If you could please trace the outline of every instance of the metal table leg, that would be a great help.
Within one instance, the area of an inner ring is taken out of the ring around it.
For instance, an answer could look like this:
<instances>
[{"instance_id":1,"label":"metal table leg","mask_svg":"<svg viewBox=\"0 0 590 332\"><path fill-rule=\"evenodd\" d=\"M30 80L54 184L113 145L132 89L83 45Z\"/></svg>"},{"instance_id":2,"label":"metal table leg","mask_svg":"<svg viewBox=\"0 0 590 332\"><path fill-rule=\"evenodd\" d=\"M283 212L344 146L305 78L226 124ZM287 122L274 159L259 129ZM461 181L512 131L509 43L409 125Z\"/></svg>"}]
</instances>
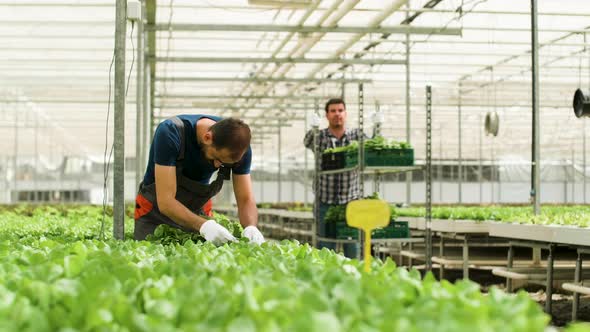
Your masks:
<instances>
[{"instance_id":1,"label":"metal table leg","mask_svg":"<svg viewBox=\"0 0 590 332\"><path fill-rule=\"evenodd\" d=\"M313 221L311 224L311 235L312 233L311 239L312 243L311 244L313 248L318 248L317 233L317 222L318 221L314 220Z\"/></svg>"},{"instance_id":2,"label":"metal table leg","mask_svg":"<svg viewBox=\"0 0 590 332\"><path fill-rule=\"evenodd\" d=\"M466 235L464 236L463 245L463 278L465 279L469 279L469 253L468 240L468 236Z\"/></svg>"},{"instance_id":3,"label":"metal table leg","mask_svg":"<svg viewBox=\"0 0 590 332\"><path fill-rule=\"evenodd\" d=\"M553 252L554 244L549 244L549 254L547 260L547 276L546 293L547 297L545 305L545 312L551 315L552 302L552 298L553 288L552 290L553 282L554 257Z\"/></svg>"},{"instance_id":4,"label":"metal table leg","mask_svg":"<svg viewBox=\"0 0 590 332\"><path fill-rule=\"evenodd\" d=\"M441 234L440 239L439 255L441 259L444 258L444 234ZM444 266L441 262L439 269L439 278L440 280L444 279Z\"/></svg>"},{"instance_id":5,"label":"metal table leg","mask_svg":"<svg viewBox=\"0 0 590 332\"><path fill-rule=\"evenodd\" d=\"M512 244L509 244L507 268L510 269L513 267L514 253L514 248ZM511 278L507 278L506 281L506 288L507 292L512 292L513 290L512 280Z\"/></svg>"},{"instance_id":6,"label":"metal table leg","mask_svg":"<svg viewBox=\"0 0 590 332\"><path fill-rule=\"evenodd\" d=\"M575 274L575 283L578 284L581 282L582 276L582 255L578 250L578 255L576 263ZM572 309L572 321L576 321L577 319L577 314L579 307L579 305L580 293L574 293Z\"/></svg>"},{"instance_id":7,"label":"metal table leg","mask_svg":"<svg viewBox=\"0 0 590 332\"><path fill-rule=\"evenodd\" d=\"M411 268L412 268L413 264L413 260L410 256L408 262L408 267ZM408 246L409 248L410 253L413 249L413 244L410 242Z\"/></svg>"}]
</instances>

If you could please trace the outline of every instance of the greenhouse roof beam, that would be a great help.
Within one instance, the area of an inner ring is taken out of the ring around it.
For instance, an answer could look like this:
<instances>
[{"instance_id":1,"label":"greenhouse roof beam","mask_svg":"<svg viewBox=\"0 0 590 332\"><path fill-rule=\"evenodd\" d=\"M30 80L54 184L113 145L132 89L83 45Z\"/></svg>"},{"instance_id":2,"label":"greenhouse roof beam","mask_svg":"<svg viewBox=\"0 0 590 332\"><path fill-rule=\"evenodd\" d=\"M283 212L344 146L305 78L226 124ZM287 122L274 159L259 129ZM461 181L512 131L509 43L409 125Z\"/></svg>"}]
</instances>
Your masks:
<instances>
[{"instance_id":1,"label":"greenhouse roof beam","mask_svg":"<svg viewBox=\"0 0 590 332\"><path fill-rule=\"evenodd\" d=\"M160 62L171 62L194 63L273 63L277 64L290 63L315 64L315 63L332 64L365 65L405 65L405 60L385 59L356 59L334 58L306 58L302 57L294 58L243 57L161 57L156 57L149 60Z\"/></svg>"},{"instance_id":2,"label":"greenhouse roof beam","mask_svg":"<svg viewBox=\"0 0 590 332\"><path fill-rule=\"evenodd\" d=\"M292 125L286 121L295 120L303 120L303 117L275 117L269 118L271 117L258 116L260 117L254 116L240 116L240 119L244 120L265 119L269 119L274 121L273 123L269 123L264 126L269 127L277 127L280 125L275 122L279 121L281 127L289 127ZM154 119L159 121L167 119L175 115L169 115L165 116L155 116ZM254 124L251 126L258 127L263 127L264 124Z\"/></svg>"},{"instance_id":3,"label":"greenhouse roof beam","mask_svg":"<svg viewBox=\"0 0 590 332\"><path fill-rule=\"evenodd\" d=\"M327 26L331 27L336 26L340 19L349 13L360 0L351 0L341 6L344 0L333 1L329 8L329 10L323 13L314 23L315 26ZM324 34L316 34L304 44L298 43L288 51L287 56L289 57L302 56L314 46L321 39L326 35ZM303 26L314 13L315 9L320 5L321 0L317 0L309 7L297 21L296 26ZM284 37L281 42L273 51L271 57L277 57L280 52L284 52L287 45L297 35L294 31ZM287 70L291 65L284 66L280 65L273 67L270 73L264 76L273 77L278 70ZM266 73L268 64L264 64L256 69L254 76L258 77ZM242 84L239 95L246 93L251 86L251 83ZM267 35L264 33L263 38ZM258 43L262 42L262 39Z\"/></svg>"},{"instance_id":4,"label":"greenhouse roof beam","mask_svg":"<svg viewBox=\"0 0 590 332\"><path fill-rule=\"evenodd\" d=\"M156 81L192 82L255 82L259 83L276 82L284 82L307 83L370 83L373 81L369 79L322 79L312 78L308 79L304 78L251 78L229 77L156 77Z\"/></svg>"},{"instance_id":5,"label":"greenhouse roof beam","mask_svg":"<svg viewBox=\"0 0 590 332\"><path fill-rule=\"evenodd\" d=\"M528 56L532 53L528 50L523 53L518 54L504 59L500 61L495 64L484 67L472 74L465 75L460 78L459 81L463 81L472 76L479 74L497 66L506 67L506 63L513 60L521 57ZM480 88L498 82L503 82L510 78L518 75L522 75L530 71L532 68L527 68L516 73L503 76L493 82L484 83L477 88ZM563 36L553 39L549 43L541 44L537 44L539 50L543 47L547 46L552 45L573 35L578 34L578 32L570 32ZM584 49L571 53L567 57L562 56L547 62L540 64L540 69L554 62L586 51L586 47L587 46L583 45ZM590 26L586 26L582 31L582 33L589 32ZM466 94L476 90L477 89L473 89L462 92Z\"/></svg>"},{"instance_id":6,"label":"greenhouse roof beam","mask_svg":"<svg viewBox=\"0 0 590 332\"><path fill-rule=\"evenodd\" d=\"M289 107L282 105L279 107L271 107L270 105L262 106L255 106L255 105L247 107L235 106L231 106L226 104L216 103L196 103L194 104L163 104L155 105L154 107L162 109L214 109L237 110L245 109L252 110L278 110L282 109L293 110L306 110L313 111L313 108L297 107Z\"/></svg>"},{"instance_id":7,"label":"greenhouse roof beam","mask_svg":"<svg viewBox=\"0 0 590 332\"><path fill-rule=\"evenodd\" d=\"M400 8L408 2L408 0L397 0L390 3L387 3L384 9L378 12L367 24L367 29L374 29L381 26L383 22ZM336 58L347 52L352 47L358 43L367 33L357 33L343 41L343 43L337 47L331 57ZM311 69L313 70L307 72L306 78L313 78L327 66L326 64L317 64ZM287 95L293 95L300 88L302 84L296 84L295 86L288 89ZM292 67L290 66L279 73L283 78ZM263 93L267 93L275 87L271 85L266 88ZM358 1L353 1L350 8L354 8ZM405 33L409 32L409 26L404 26ZM316 43L320 40L314 37L312 45ZM338 22L334 22L333 28ZM322 39L325 36L321 35Z\"/></svg>"},{"instance_id":8,"label":"greenhouse roof beam","mask_svg":"<svg viewBox=\"0 0 590 332\"><path fill-rule=\"evenodd\" d=\"M0 33L0 38L16 38L20 40L25 39L41 39L45 40L52 39L81 39L85 40L90 39L99 39L112 40L112 34L98 35L84 34L70 34L48 35L20 35L12 33L4 34ZM453 41L443 40L413 40L412 43L446 44L444 45L453 44L480 45L490 45L490 42L486 41L466 40L458 39ZM236 41L257 41L261 39L260 37L249 37L245 36L235 37L199 37L198 40L213 40ZM531 44L527 42L495 40L492 44L505 45L519 45L526 46ZM560 46L577 46L584 45L581 43L561 43L557 44L551 43L540 43L541 46L547 46L551 45ZM195 40L195 36L174 36L174 40ZM398 43L405 41L401 39L388 39L380 41L382 43ZM322 39L322 43L340 43L344 40L330 39ZM168 39L165 37L156 35L156 39L162 41ZM44 48L50 50L53 48ZM266 40L273 40L271 39L263 39Z\"/></svg>"},{"instance_id":9,"label":"greenhouse roof beam","mask_svg":"<svg viewBox=\"0 0 590 332\"><path fill-rule=\"evenodd\" d=\"M492 26L483 26L441 27L411 26L406 25L371 27L349 26L326 27L318 26L272 25L273 24L257 25L235 24L154 24L147 24L147 32L160 31L168 32L193 31L197 32L204 31L243 32L283 32L306 33L338 33L361 34L403 34L408 33L416 35L440 35L461 36L464 30L477 31L531 32L529 28L516 28ZM92 21L56 20L42 20L36 21L18 20L2 20L0 25L19 26L26 26L30 25L38 27L41 26L100 26L111 27L115 22L110 20ZM586 29L563 29L541 28L539 32L583 33L589 31Z\"/></svg>"},{"instance_id":10,"label":"greenhouse roof beam","mask_svg":"<svg viewBox=\"0 0 590 332\"><path fill-rule=\"evenodd\" d=\"M4 2L0 3L0 7L10 6L11 7L70 7L73 5L76 7L113 7L112 1L84 3L79 2L75 3L63 1L46 2L34 1L17 1L11 2ZM472 14L510 15L521 15L528 16L531 12L523 11L491 10L474 10L469 13ZM399 8L398 12L404 12L408 11L412 13L444 13L453 14L458 11L455 9L441 9L429 8L411 9ZM555 16L588 17L590 13L553 12L539 12L538 16ZM260 7L252 6L224 5L215 5L216 9L227 10L246 10L259 11ZM174 7L180 9L211 9L211 5L203 5L175 4ZM354 8L353 12L378 12L378 9L368 8ZM327 11L331 8L319 6L314 10L319 11ZM298 10L296 7L289 10Z\"/></svg>"},{"instance_id":11,"label":"greenhouse roof beam","mask_svg":"<svg viewBox=\"0 0 590 332\"><path fill-rule=\"evenodd\" d=\"M376 49L382 43L379 41L390 39L388 38L392 36L389 34L382 34L380 38L376 41L370 40L366 46L362 50L355 53L353 58L360 58L364 56L369 52ZM409 42L410 36L406 32L406 48L402 54L405 58L406 71L406 75L407 85L409 85L410 78L410 68L409 55L405 54L410 52L410 48ZM410 15L410 13L406 10L406 18L400 23L405 26L409 26L415 19L422 15L422 12L417 11ZM330 78L338 73L342 73L351 65L344 64L335 71L326 76ZM442 0L431 0L426 3L423 8L431 9L438 5ZM409 8L410 4L407 4L408 9ZM408 98L408 104L409 102L409 96Z\"/></svg>"},{"instance_id":12,"label":"greenhouse roof beam","mask_svg":"<svg viewBox=\"0 0 590 332\"><path fill-rule=\"evenodd\" d=\"M106 103L109 101L105 99L46 99L31 97L31 101L37 103L41 103L46 104L44 103L66 104L97 104ZM8 99L0 98L0 103L16 102L14 103L21 102L17 99ZM136 103L134 99L127 98L125 102L129 104Z\"/></svg>"},{"instance_id":13,"label":"greenhouse roof beam","mask_svg":"<svg viewBox=\"0 0 590 332\"><path fill-rule=\"evenodd\" d=\"M406 33L432 35L430 34L445 35L453 35L457 36L462 34L462 28L421 27L409 26L401 25L397 26L377 27L339 26L335 27L279 25L269 25L221 24L216 25L212 24L157 24L155 25L148 25L146 29L149 31L222 31L233 32L289 32L312 33L342 33L365 34L375 33L404 34Z\"/></svg>"},{"instance_id":14,"label":"greenhouse roof beam","mask_svg":"<svg viewBox=\"0 0 590 332\"><path fill-rule=\"evenodd\" d=\"M306 110L310 111L314 110L312 106L305 108L307 107L296 106L288 107L284 105L277 106L273 104L269 104L258 106L237 106L215 105L198 105L196 106L188 104L172 104L168 105L164 104L163 105L155 106L164 109L202 109L209 108L231 110L245 109L252 110L277 110L284 109L298 111ZM496 103L484 101L480 103L469 102L469 103L462 102L461 106L467 108L489 107L491 105L504 108L517 107L530 107L530 104L521 104L516 101L513 103ZM571 104L569 101L566 103L559 103L559 100L542 101L541 102L541 108L571 108ZM434 103L433 106L444 107L448 107L452 108L457 106L457 102L445 101L444 102ZM398 106L404 106L404 103L400 103L382 102L381 105ZM355 103L347 103L347 105L358 105Z\"/></svg>"},{"instance_id":15,"label":"greenhouse roof beam","mask_svg":"<svg viewBox=\"0 0 590 332\"><path fill-rule=\"evenodd\" d=\"M323 99L327 96L283 96L271 95L267 96L261 95L250 95L252 96L244 95L178 95L172 94L164 95L160 94L155 96L156 98L179 99L216 99L214 98L221 99L293 99L297 100L308 99L312 100L319 99Z\"/></svg>"},{"instance_id":16,"label":"greenhouse roof beam","mask_svg":"<svg viewBox=\"0 0 590 332\"><path fill-rule=\"evenodd\" d=\"M496 10L473 10L468 12L471 14L479 14L502 15L519 15L530 16L530 11L518 11ZM456 14L458 9L441 9L431 8L409 9L401 8L397 11L404 12L408 11L412 13L441 13ZM560 12L543 12L537 14L540 16L559 16L586 17L590 16L590 13L582 13Z\"/></svg>"}]
</instances>

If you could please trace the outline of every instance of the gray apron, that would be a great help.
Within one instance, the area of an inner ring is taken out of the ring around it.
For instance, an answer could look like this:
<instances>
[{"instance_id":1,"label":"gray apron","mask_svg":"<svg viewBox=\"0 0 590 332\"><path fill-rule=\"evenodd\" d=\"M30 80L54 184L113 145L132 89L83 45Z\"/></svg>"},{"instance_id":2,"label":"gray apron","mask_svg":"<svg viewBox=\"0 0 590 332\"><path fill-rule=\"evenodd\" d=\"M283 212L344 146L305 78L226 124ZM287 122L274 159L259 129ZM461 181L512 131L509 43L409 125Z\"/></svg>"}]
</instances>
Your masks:
<instances>
[{"instance_id":1,"label":"gray apron","mask_svg":"<svg viewBox=\"0 0 590 332\"><path fill-rule=\"evenodd\" d=\"M171 119L180 131L181 139L180 153L176 161L176 178L177 184L176 199L191 211L198 214L204 214L201 210L204 204L221 190L224 180L229 180L231 169L227 167L220 167L216 179L211 184L206 185L190 179L186 177L182 174L185 149L185 132L184 123L177 116ZM144 240L148 234L153 234L157 226L161 224L166 224L183 230L187 232L195 232L179 225L168 217L161 213L157 205L155 182L146 186L142 182L139 187L139 191L136 200L134 238L137 240Z\"/></svg>"}]
</instances>

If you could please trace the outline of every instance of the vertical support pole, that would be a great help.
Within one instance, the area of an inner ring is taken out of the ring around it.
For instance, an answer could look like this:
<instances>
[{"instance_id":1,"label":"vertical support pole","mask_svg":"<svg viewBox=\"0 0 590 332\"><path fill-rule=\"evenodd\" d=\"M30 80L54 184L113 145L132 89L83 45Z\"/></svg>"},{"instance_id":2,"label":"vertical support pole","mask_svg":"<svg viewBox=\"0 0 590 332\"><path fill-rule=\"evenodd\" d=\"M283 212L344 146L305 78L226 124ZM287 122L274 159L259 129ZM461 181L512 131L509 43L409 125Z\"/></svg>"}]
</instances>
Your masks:
<instances>
[{"instance_id":1,"label":"vertical support pole","mask_svg":"<svg viewBox=\"0 0 590 332\"><path fill-rule=\"evenodd\" d=\"M20 105L17 100L14 109L15 118L14 125L14 139L13 162L13 186L11 202L14 203L18 202L18 161L19 139L19 129L18 124L19 118L18 116Z\"/></svg>"},{"instance_id":2,"label":"vertical support pole","mask_svg":"<svg viewBox=\"0 0 590 332\"><path fill-rule=\"evenodd\" d=\"M571 162L572 160L571 167L571 195L572 203L576 204L575 185L575 153L573 148L572 147L571 154Z\"/></svg>"},{"instance_id":3,"label":"vertical support pole","mask_svg":"<svg viewBox=\"0 0 590 332\"><path fill-rule=\"evenodd\" d=\"M38 119L39 119L38 114L36 114L35 119L35 131L34 152L35 156L34 157L34 172L33 177L35 190L34 199L35 203L38 203L40 199L40 191L38 187L38 181L37 183L38 175L39 158L38 147L39 126Z\"/></svg>"},{"instance_id":4,"label":"vertical support pole","mask_svg":"<svg viewBox=\"0 0 590 332\"><path fill-rule=\"evenodd\" d=\"M587 203L586 196L586 187L587 182L586 177L586 121L583 121L583 148L582 146L583 152L582 170L583 182L583 203L585 204Z\"/></svg>"},{"instance_id":5,"label":"vertical support pole","mask_svg":"<svg viewBox=\"0 0 590 332\"><path fill-rule=\"evenodd\" d=\"M463 268L463 278L465 279L469 279L469 252L468 239L468 235L464 235L462 250Z\"/></svg>"},{"instance_id":6,"label":"vertical support pole","mask_svg":"<svg viewBox=\"0 0 590 332\"><path fill-rule=\"evenodd\" d=\"M432 208L432 117L432 89L430 85L426 85L426 172L426 240L426 270L429 271L432 269L432 243L431 230Z\"/></svg>"},{"instance_id":7,"label":"vertical support pole","mask_svg":"<svg viewBox=\"0 0 590 332\"><path fill-rule=\"evenodd\" d=\"M295 181L295 177L292 176L295 174L291 174L293 175L289 176L291 181L290 180L291 186L291 202L295 202L296 201L295 196L295 187L296 183Z\"/></svg>"},{"instance_id":8,"label":"vertical support pole","mask_svg":"<svg viewBox=\"0 0 590 332\"><path fill-rule=\"evenodd\" d=\"M408 267L411 269L413 266L413 260L411 256L409 257L408 258ZM413 244L411 241L408 245L408 248L409 252L412 252L413 248Z\"/></svg>"},{"instance_id":9,"label":"vertical support pole","mask_svg":"<svg viewBox=\"0 0 590 332\"><path fill-rule=\"evenodd\" d=\"M538 48L537 11L537 0L531 0L531 13L532 63L532 96L533 114L532 133L533 137L532 152L532 182L531 195L533 199L533 206L534 214L538 215L540 212L540 129L539 98L539 69Z\"/></svg>"},{"instance_id":10,"label":"vertical support pole","mask_svg":"<svg viewBox=\"0 0 590 332\"><path fill-rule=\"evenodd\" d=\"M306 148L304 150L304 168L303 172L304 202L304 206L307 206L308 202L308 178L309 174L308 167L308 152ZM308 106L307 101L304 105L305 111L304 122L304 126L305 130L308 130Z\"/></svg>"},{"instance_id":11,"label":"vertical support pole","mask_svg":"<svg viewBox=\"0 0 590 332\"><path fill-rule=\"evenodd\" d=\"M563 184L563 201L566 205L568 200L567 193L567 182L568 178L567 169L567 159L564 158L563 162L563 166L562 166L564 171Z\"/></svg>"},{"instance_id":12,"label":"vertical support pole","mask_svg":"<svg viewBox=\"0 0 590 332\"><path fill-rule=\"evenodd\" d=\"M314 248L318 246L317 236L318 238L318 226L320 222L320 212L319 214L320 198L319 196L320 192L319 188L320 180L320 176L319 174L321 166L320 162L319 141L319 132L318 127L313 127L314 135L314 160L315 164L314 169L314 183L313 187L314 191L314 205L313 209L314 215L314 221L312 224L312 244ZM319 102L316 98L314 103L315 113L318 114L319 110Z\"/></svg>"},{"instance_id":13,"label":"vertical support pole","mask_svg":"<svg viewBox=\"0 0 590 332\"><path fill-rule=\"evenodd\" d=\"M583 136L582 134L583 140L583 166L582 164L583 170L583 203L585 204L587 203L586 194L586 186L587 182L586 177L586 121L583 121ZM584 38L584 54L586 50L586 48L587 39L586 33L583 34ZM589 69L590 67L590 57L588 57L589 63ZM590 78L589 80L589 85L590 83Z\"/></svg>"},{"instance_id":14,"label":"vertical support pole","mask_svg":"<svg viewBox=\"0 0 590 332\"><path fill-rule=\"evenodd\" d=\"M282 163L281 165L282 152L281 145L282 147L281 128L281 124L280 120L277 120L278 130L278 172L277 170L278 178L278 202L282 202Z\"/></svg>"},{"instance_id":15,"label":"vertical support pole","mask_svg":"<svg viewBox=\"0 0 590 332\"><path fill-rule=\"evenodd\" d=\"M142 118L142 135L141 139L142 143L141 158L141 168L144 172L146 168L150 145L151 135L148 139L148 135L150 132L149 125L151 124L150 113L151 115L150 104L150 66L147 60L148 45L147 38L147 34L142 32L142 55L141 53L143 67L142 68L143 87L142 92L143 113ZM141 1L142 9L141 13L142 21L141 19L142 31L146 15L146 1Z\"/></svg>"},{"instance_id":16,"label":"vertical support pole","mask_svg":"<svg viewBox=\"0 0 590 332\"><path fill-rule=\"evenodd\" d=\"M365 167L364 156L365 151L364 150L364 87L363 83L359 83L358 88L358 103L359 111L358 109L359 127L360 132L359 143L359 178L359 186L360 194L361 198L364 197L364 181L363 172Z\"/></svg>"},{"instance_id":17,"label":"vertical support pole","mask_svg":"<svg viewBox=\"0 0 590 332\"><path fill-rule=\"evenodd\" d=\"M359 111L358 109L359 125L360 134L359 141L359 167L358 171L359 187L360 198L364 198L364 177L363 173L365 168L365 162L364 155L365 157L364 142L364 87L363 83L359 83L358 88L358 103ZM364 236L363 231L359 230L358 233L360 247L359 254L362 250L362 255L359 255L359 259L366 259L368 254L370 257L370 252L364 252L365 245L364 242Z\"/></svg>"},{"instance_id":18,"label":"vertical support pole","mask_svg":"<svg viewBox=\"0 0 590 332\"><path fill-rule=\"evenodd\" d=\"M382 126L381 122L377 121L374 123L373 124L373 133L372 137L376 137L380 135L381 135L381 126ZM378 101L375 102L375 107L374 120L379 116L377 115L381 112L380 108L380 105Z\"/></svg>"},{"instance_id":19,"label":"vertical support pole","mask_svg":"<svg viewBox=\"0 0 590 332\"><path fill-rule=\"evenodd\" d=\"M141 167L142 171L145 171L147 166L151 139L149 126L151 125L152 121L150 117L151 113L149 99L150 79L149 70L149 66L146 66L143 74L144 78L144 86L142 99L143 103L142 128L142 134L141 139L142 143L141 158Z\"/></svg>"},{"instance_id":20,"label":"vertical support pole","mask_svg":"<svg viewBox=\"0 0 590 332\"><path fill-rule=\"evenodd\" d=\"M546 293L545 312L551 315L552 308L552 304L553 282L554 256L554 249L555 245L550 243L549 248L549 253L547 259L547 274ZM531 0L534 1L536 0Z\"/></svg>"},{"instance_id":21,"label":"vertical support pole","mask_svg":"<svg viewBox=\"0 0 590 332\"><path fill-rule=\"evenodd\" d=\"M264 171L263 167L264 163L263 161L261 164L260 172L261 173L260 188L260 202L265 202L264 197L264 175ZM265 139L261 140L261 160L265 161L264 156L264 140Z\"/></svg>"},{"instance_id":22,"label":"vertical support pole","mask_svg":"<svg viewBox=\"0 0 590 332\"><path fill-rule=\"evenodd\" d=\"M574 279L575 284L579 285L582 279L582 254L578 249L578 256L576 262L575 274ZM577 319L577 314L579 307L580 293L575 293L573 294L572 317L572 321L576 321Z\"/></svg>"},{"instance_id":23,"label":"vertical support pole","mask_svg":"<svg viewBox=\"0 0 590 332\"><path fill-rule=\"evenodd\" d=\"M410 33L406 31L405 45L406 49L405 56L406 54L405 63L405 70L406 82L405 86L406 90L405 96L406 112L406 139L407 143L411 144L411 120L410 107L411 109L410 88ZM409 206L411 203L411 194L412 172L405 173L406 179L406 204ZM410 1L408 0L406 6L406 21L409 17Z\"/></svg>"},{"instance_id":24,"label":"vertical support pole","mask_svg":"<svg viewBox=\"0 0 590 332\"><path fill-rule=\"evenodd\" d=\"M491 179L490 183L491 191L491 203L494 204L495 202L495 194L496 172L495 154L494 147L494 137L495 136L491 135L491 144L490 148L491 152L490 167L490 175ZM494 67L490 65L491 83L493 88L493 92L494 112L496 111L496 106L497 102L496 95L496 86L494 72Z\"/></svg>"},{"instance_id":25,"label":"vertical support pole","mask_svg":"<svg viewBox=\"0 0 590 332\"><path fill-rule=\"evenodd\" d=\"M137 26L137 55L136 78L137 81L136 86L136 134L135 155L136 159L135 166L135 186L138 187L141 180L142 170L142 151L144 142L142 140L142 123L143 113L142 108L143 104L142 100L143 92L143 22L141 19L136 22Z\"/></svg>"},{"instance_id":26,"label":"vertical support pole","mask_svg":"<svg viewBox=\"0 0 590 332\"><path fill-rule=\"evenodd\" d=\"M495 201L495 183L496 179L495 164L495 158L494 151L493 138L492 137L491 153L491 162L490 166L491 182L490 181L491 187L491 203L493 204Z\"/></svg>"},{"instance_id":27,"label":"vertical support pole","mask_svg":"<svg viewBox=\"0 0 590 332\"><path fill-rule=\"evenodd\" d=\"M373 180L373 185L372 192L375 192L380 193L380 185L381 175L378 173L374 175ZM381 127L382 125L380 121L378 121L372 125L374 125L373 133L373 137L377 137L377 136L381 135ZM375 106L375 118L380 117L377 114L381 112L380 106L378 101L376 101ZM385 196L380 196L383 197Z\"/></svg>"},{"instance_id":28,"label":"vertical support pole","mask_svg":"<svg viewBox=\"0 0 590 332\"><path fill-rule=\"evenodd\" d=\"M478 127L480 135L479 136L479 161L478 174L479 188L479 192L480 204L484 203L483 202L483 164L482 166L483 158L483 122L482 115L480 112L479 117L479 125Z\"/></svg>"},{"instance_id":29,"label":"vertical support pole","mask_svg":"<svg viewBox=\"0 0 590 332\"><path fill-rule=\"evenodd\" d=\"M532 250L532 265L536 266L540 266L541 262L541 248L535 247L533 247Z\"/></svg>"},{"instance_id":30,"label":"vertical support pole","mask_svg":"<svg viewBox=\"0 0 590 332\"><path fill-rule=\"evenodd\" d=\"M124 190L124 180L125 158L124 141L125 137L124 133L125 125L125 70L126 16L126 0L117 0L116 5L115 49L115 84L114 123L114 165L113 190L114 194L113 199L113 216L114 220L113 229L114 238L124 240L124 223L125 213Z\"/></svg>"},{"instance_id":31,"label":"vertical support pole","mask_svg":"<svg viewBox=\"0 0 590 332\"><path fill-rule=\"evenodd\" d=\"M441 259L444 259L445 251L444 242L445 244L444 237L444 233L441 233L440 236L440 240L439 255ZM444 264L442 263L440 263L439 270L439 280L443 280L444 278Z\"/></svg>"},{"instance_id":32,"label":"vertical support pole","mask_svg":"<svg viewBox=\"0 0 590 332\"><path fill-rule=\"evenodd\" d=\"M442 138L443 136L442 129L442 125L439 125L439 151L438 166L438 170L437 175L439 186L439 203L442 203L443 201L443 157L442 159L443 153L443 142Z\"/></svg>"},{"instance_id":33,"label":"vertical support pole","mask_svg":"<svg viewBox=\"0 0 590 332\"><path fill-rule=\"evenodd\" d=\"M507 261L508 259L507 266L508 270L511 270L513 266L514 256L514 247L511 242L509 245L508 256ZM507 277L506 282L506 288L507 292L512 292L513 290L513 286L512 279Z\"/></svg>"},{"instance_id":34,"label":"vertical support pole","mask_svg":"<svg viewBox=\"0 0 590 332\"><path fill-rule=\"evenodd\" d=\"M459 204L462 204L462 190L463 176L462 155L462 98L462 93L461 91L462 85L460 80L458 90L458 198Z\"/></svg>"},{"instance_id":35,"label":"vertical support pole","mask_svg":"<svg viewBox=\"0 0 590 332\"><path fill-rule=\"evenodd\" d=\"M498 183L498 203L501 204L502 204L502 172L501 172L503 168L502 163L499 162L498 165L497 175Z\"/></svg>"}]
</instances>

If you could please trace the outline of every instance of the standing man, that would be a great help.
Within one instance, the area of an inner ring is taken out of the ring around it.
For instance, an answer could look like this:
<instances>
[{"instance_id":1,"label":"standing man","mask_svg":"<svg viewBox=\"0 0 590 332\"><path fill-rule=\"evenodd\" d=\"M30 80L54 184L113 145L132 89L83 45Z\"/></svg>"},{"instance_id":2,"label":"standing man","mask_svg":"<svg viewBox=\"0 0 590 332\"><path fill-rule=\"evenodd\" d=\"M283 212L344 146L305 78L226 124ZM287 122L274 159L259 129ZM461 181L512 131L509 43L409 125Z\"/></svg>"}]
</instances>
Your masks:
<instances>
[{"instance_id":1,"label":"standing man","mask_svg":"<svg viewBox=\"0 0 590 332\"><path fill-rule=\"evenodd\" d=\"M166 120L157 126L150 149L147 169L136 200L134 239L142 240L152 233L159 224L166 224L190 232L199 232L206 240L218 245L235 240L228 230L211 219L200 216L204 205L221 190L224 180L232 178L235 197L237 202L239 219L244 229L243 236L258 244L264 242L264 237L256 227L258 216L253 193L250 172L252 153L250 147L251 132L249 127L241 120L232 118L221 119L220 117L196 114L198 115L180 115ZM216 179L210 183L210 177L218 170Z\"/></svg>"},{"instance_id":2,"label":"standing man","mask_svg":"<svg viewBox=\"0 0 590 332\"><path fill-rule=\"evenodd\" d=\"M316 195L319 195L319 207L313 207L319 209L318 232L319 237L326 237L326 229L325 216L327 211L331 206L344 205L351 201L359 198L358 176L357 172L346 172L338 174L322 175L319 178L319 188L314 188ZM328 128L319 131L319 135L318 139L320 152L330 148L345 146L349 145L353 140L359 140L360 136L360 129L347 130L345 126L347 117L347 114L345 102L339 98L329 99L325 106L325 114L328 121ZM344 255L353 258L357 257L358 249L358 244L344 244ZM309 130L304 139L304 146L314 151L314 139L313 130ZM319 241L319 247L334 249L336 244Z\"/></svg>"}]
</instances>

